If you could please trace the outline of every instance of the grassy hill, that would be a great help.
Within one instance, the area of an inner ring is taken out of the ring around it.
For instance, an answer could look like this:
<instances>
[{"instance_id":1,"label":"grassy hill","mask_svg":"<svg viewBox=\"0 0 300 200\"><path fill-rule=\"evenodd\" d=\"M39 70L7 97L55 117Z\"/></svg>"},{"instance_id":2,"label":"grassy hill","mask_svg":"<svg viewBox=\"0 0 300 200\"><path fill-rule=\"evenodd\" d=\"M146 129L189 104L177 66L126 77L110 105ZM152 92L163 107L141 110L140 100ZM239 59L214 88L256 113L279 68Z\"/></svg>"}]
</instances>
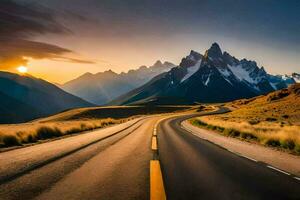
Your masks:
<instances>
[{"instance_id":1,"label":"grassy hill","mask_svg":"<svg viewBox=\"0 0 300 200\"><path fill-rule=\"evenodd\" d=\"M230 120L235 120L237 121L242 120L246 120L253 123L257 123L265 121L269 121L277 123L294 125L300 125L300 84L294 84L287 89L283 89L278 91L273 92L267 95L249 99L238 100L228 104L227 105L234 108L233 112L226 114L226 117L230 118Z\"/></svg>"},{"instance_id":2,"label":"grassy hill","mask_svg":"<svg viewBox=\"0 0 300 200\"><path fill-rule=\"evenodd\" d=\"M266 95L253 98L234 101L225 105L233 109L232 112L220 115L200 117L190 121L195 125L214 130L226 136L236 137L242 139L281 149L300 154L300 84L295 84L286 89L284 89L270 93Z\"/></svg>"}]
</instances>

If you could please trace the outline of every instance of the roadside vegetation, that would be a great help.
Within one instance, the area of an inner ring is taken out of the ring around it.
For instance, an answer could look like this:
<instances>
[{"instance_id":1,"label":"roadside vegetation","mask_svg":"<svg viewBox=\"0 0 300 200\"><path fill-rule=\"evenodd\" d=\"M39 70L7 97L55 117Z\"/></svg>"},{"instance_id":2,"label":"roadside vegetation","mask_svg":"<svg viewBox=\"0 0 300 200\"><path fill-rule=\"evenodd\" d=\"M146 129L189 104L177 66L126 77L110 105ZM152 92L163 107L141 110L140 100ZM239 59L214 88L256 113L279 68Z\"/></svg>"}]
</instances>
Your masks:
<instances>
[{"instance_id":1,"label":"roadside vegetation","mask_svg":"<svg viewBox=\"0 0 300 200\"><path fill-rule=\"evenodd\" d=\"M300 84L295 84L288 88L279 91L273 92L267 95L249 99L245 99L239 100L226 104L227 107L231 107L233 111L229 113L219 115L205 116L189 120L193 125L215 131L225 136L233 137L252 142L288 151L293 153L300 154Z\"/></svg>"},{"instance_id":2,"label":"roadside vegetation","mask_svg":"<svg viewBox=\"0 0 300 200\"><path fill-rule=\"evenodd\" d=\"M140 116L151 114L167 113L191 109L189 106L173 106L153 107L135 106L125 107L104 107L84 108L71 110L48 117L39 119L31 122L18 124L6 124L0 125L0 148L25 145L59 137L88 131L126 122Z\"/></svg>"},{"instance_id":3,"label":"roadside vegetation","mask_svg":"<svg viewBox=\"0 0 300 200\"><path fill-rule=\"evenodd\" d=\"M26 144L35 143L43 140L50 139L63 136L92 130L106 127L111 125L118 124L128 121L133 118L120 119L118 120L108 118L108 119L86 121L74 121L62 122L54 123L56 122L46 123L31 123L15 125L1 125L0 128L1 132L0 133L0 147L4 147L19 146ZM12 128L15 130L6 130Z\"/></svg>"}]
</instances>

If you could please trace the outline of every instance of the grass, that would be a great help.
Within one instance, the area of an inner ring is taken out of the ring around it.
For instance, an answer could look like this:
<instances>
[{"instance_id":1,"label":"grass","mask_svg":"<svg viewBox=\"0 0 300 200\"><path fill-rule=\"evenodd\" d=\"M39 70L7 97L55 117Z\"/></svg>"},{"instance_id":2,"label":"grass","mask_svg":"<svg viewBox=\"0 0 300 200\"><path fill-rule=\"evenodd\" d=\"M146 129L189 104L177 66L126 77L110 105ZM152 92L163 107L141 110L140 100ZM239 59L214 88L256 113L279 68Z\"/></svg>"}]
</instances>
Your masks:
<instances>
[{"instance_id":1,"label":"grass","mask_svg":"<svg viewBox=\"0 0 300 200\"><path fill-rule=\"evenodd\" d=\"M214 119L214 116L200 117L202 118L191 119L189 122L195 126L215 131L225 136L237 138L239 139L257 143L267 146L274 147L281 149L287 150L296 154L300 154L300 126L277 126L269 122L267 122L253 125L249 123L245 122L239 122L241 123L225 121L225 122L218 119Z\"/></svg>"},{"instance_id":2,"label":"grass","mask_svg":"<svg viewBox=\"0 0 300 200\"><path fill-rule=\"evenodd\" d=\"M117 120L109 118L107 119L102 119L97 122L93 121L81 122L83 121L76 122L72 122L75 124L70 127L69 123L62 123L64 122L56 123L48 123L26 124L23 126L27 127L31 126L28 131L21 131L6 133L0 132L0 147L4 147L19 146L24 144L33 143L44 140L63 136L92 130L109 126L115 124L119 124L127 121L133 118L119 119ZM56 127L60 125L60 128Z\"/></svg>"},{"instance_id":3,"label":"grass","mask_svg":"<svg viewBox=\"0 0 300 200\"><path fill-rule=\"evenodd\" d=\"M0 125L0 148L6 147L19 146L26 144L32 143L63 136L106 127L111 125L123 123L139 116L143 115L176 112L192 108L188 106L154 106L156 107L132 106L128 107L122 106L120 107L105 107L83 108L71 110L48 117L36 120L28 123L16 124L10 124Z\"/></svg>"},{"instance_id":4,"label":"grass","mask_svg":"<svg viewBox=\"0 0 300 200\"><path fill-rule=\"evenodd\" d=\"M194 125L217 131L223 135L233 137L258 143L264 145L281 149L287 150L294 153L300 154L300 84L294 84L288 88L270 93L266 95L248 99L242 99L227 103L226 106L232 108L233 111L225 114L206 116L200 117L191 121Z\"/></svg>"},{"instance_id":5,"label":"grass","mask_svg":"<svg viewBox=\"0 0 300 200\"><path fill-rule=\"evenodd\" d=\"M230 121L243 122L243 121L256 122L258 123L263 121L276 122L288 125L300 125L300 84L296 84L286 89L273 92L264 96L261 96L250 99L243 99L231 102L226 104L226 106L233 108L233 112L222 115L219 117L230 119Z\"/></svg>"}]
</instances>

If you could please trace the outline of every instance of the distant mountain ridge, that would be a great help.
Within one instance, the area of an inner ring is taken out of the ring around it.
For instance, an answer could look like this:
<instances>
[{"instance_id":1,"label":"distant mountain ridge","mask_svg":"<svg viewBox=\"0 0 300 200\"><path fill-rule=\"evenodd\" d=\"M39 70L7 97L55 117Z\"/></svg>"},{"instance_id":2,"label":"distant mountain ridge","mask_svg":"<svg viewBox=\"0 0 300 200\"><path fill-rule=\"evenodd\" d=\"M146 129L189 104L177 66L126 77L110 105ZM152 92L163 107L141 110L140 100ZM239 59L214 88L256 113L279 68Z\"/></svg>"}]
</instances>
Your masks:
<instances>
[{"instance_id":1,"label":"distant mountain ridge","mask_svg":"<svg viewBox=\"0 0 300 200\"><path fill-rule=\"evenodd\" d=\"M41 79L38 79L29 75L22 76L17 74L6 72L0 72L0 123L14 123L23 122L52 114L68 109L82 107L93 106L93 104L87 102L77 97L66 92L54 85L48 82Z\"/></svg>"},{"instance_id":2,"label":"distant mountain ridge","mask_svg":"<svg viewBox=\"0 0 300 200\"><path fill-rule=\"evenodd\" d=\"M103 105L107 103L115 98L132 90L144 84L154 77L161 73L168 71L173 67L175 67L175 65L169 62L165 62L157 61L151 67L142 66L135 70L129 70L127 73L123 72L119 74L116 73L111 70L94 74L90 73L86 73L81 76L62 85L61 88L68 92L84 99L92 103L99 105Z\"/></svg>"},{"instance_id":3,"label":"distant mountain ridge","mask_svg":"<svg viewBox=\"0 0 300 200\"><path fill-rule=\"evenodd\" d=\"M287 87L288 84L282 78L273 76L267 73L263 67L258 67L256 62L245 59L239 60L227 52L223 52L217 43L213 43L211 47L206 51L204 55L192 50L189 55L183 58L179 66L171 69L170 71L159 75L141 87L121 96L110 103L113 104L122 105L127 104L154 103L162 102L162 99L168 99L168 104L188 103L201 102L223 102L230 101L241 98L248 98L271 92L275 90Z\"/></svg>"}]
</instances>

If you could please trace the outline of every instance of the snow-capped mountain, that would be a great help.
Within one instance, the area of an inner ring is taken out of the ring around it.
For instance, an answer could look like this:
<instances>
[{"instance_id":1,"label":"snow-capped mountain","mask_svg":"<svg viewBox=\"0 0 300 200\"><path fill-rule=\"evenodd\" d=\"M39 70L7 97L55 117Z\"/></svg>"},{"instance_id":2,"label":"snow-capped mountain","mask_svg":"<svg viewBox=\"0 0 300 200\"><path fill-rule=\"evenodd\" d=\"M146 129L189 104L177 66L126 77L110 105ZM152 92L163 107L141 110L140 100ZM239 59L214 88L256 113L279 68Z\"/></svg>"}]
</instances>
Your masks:
<instances>
[{"instance_id":1,"label":"snow-capped mountain","mask_svg":"<svg viewBox=\"0 0 300 200\"><path fill-rule=\"evenodd\" d=\"M279 77L289 85L291 84L298 83L300 82L300 74L296 73L291 73L293 74L278 75L277 76Z\"/></svg>"},{"instance_id":2,"label":"snow-capped mountain","mask_svg":"<svg viewBox=\"0 0 300 200\"><path fill-rule=\"evenodd\" d=\"M240 60L232 56L228 53L222 51L217 43L213 43L211 47L202 55L192 50L189 55L183 58L179 66L174 68L167 72L159 75L141 87L134 90L120 97L111 103L118 104L153 103L161 103L163 99L168 99L168 104L172 103L176 104L179 102L183 103L204 102L222 102L229 101L241 98L247 98L267 93L287 86L280 78L272 77L267 73L263 67L258 67L256 62L244 59Z\"/></svg>"},{"instance_id":3,"label":"snow-capped mountain","mask_svg":"<svg viewBox=\"0 0 300 200\"><path fill-rule=\"evenodd\" d=\"M291 76L294 80L296 83L300 83L300 74L298 73L292 73Z\"/></svg>"},{"instance_id":4,"label":"snow-capped mountain","mask_svg":"<svg viewBox=\"0 0 300 200\"><path fill-rule=\"evenodd\" d=\"M106 104L106 103L123 94L144 84L154 77L161 73L168 71L173 67L175 67L175 65L169 62L165 62L157 61L151 67L142 66L135 70L130 70L126 73L122 73L118 74L110 70L104 72L100 72L95 74L90 73L86 73L81 76L62 85L61 88L68 92L84 99L95 104L100 105Z\"/></svg>"}]
</instances>

